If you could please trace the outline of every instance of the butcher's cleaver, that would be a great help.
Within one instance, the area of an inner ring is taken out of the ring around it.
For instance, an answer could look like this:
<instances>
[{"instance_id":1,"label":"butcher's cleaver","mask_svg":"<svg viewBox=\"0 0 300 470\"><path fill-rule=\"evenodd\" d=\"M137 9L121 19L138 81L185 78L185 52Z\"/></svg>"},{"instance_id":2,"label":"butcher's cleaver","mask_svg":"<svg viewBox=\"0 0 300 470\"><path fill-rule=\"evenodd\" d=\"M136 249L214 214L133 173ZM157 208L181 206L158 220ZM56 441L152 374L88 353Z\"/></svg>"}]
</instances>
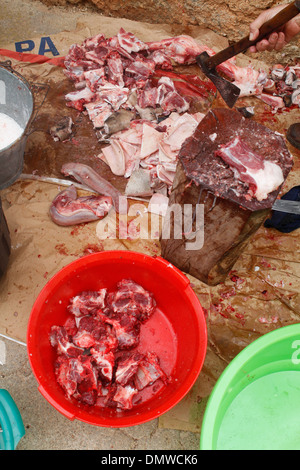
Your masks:
<instances>
[{"instance_id":1,"label":"butcher's cleaver","mask_svg":"<svg viewBox=\"0 0 300 470\"><path fill-rule=\"evenodd\" d=\"M300 215L300 201L293 201L280 199L275 201L272 207L272 211L273 210L281 212L285 212L289 214L293 214Z\"/></svg>"},{"instance_id":2,"label":"butcher's cleaver","mask_svg":"<svg viewBox=\"0 0 300 470\"><path fill-rule=\"evenodd\" d=\"M240 88L224 78L220 76L216 70L217 66L234 56L247 50L247 49L268 36L273 32L278 30L294 17L300 12L300 0L296 0L280 11L277 15L261 26L258 38L251 42L248 36L244 38L212 56L209 56L207 52L202 53L195 58L202 71L214 84L224 100L231 109L240 95Z\"/></svg>"}]
</instances>

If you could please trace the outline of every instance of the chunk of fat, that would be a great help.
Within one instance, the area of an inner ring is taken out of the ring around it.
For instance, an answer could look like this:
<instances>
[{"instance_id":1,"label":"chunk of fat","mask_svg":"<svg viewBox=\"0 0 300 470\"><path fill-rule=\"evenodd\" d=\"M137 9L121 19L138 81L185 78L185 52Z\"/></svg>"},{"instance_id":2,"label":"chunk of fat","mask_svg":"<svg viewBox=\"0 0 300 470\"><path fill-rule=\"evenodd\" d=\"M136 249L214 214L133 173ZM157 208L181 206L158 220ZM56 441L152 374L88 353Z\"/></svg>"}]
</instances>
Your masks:
<instances>
[{"instance_id":1,"label":"chunk of fat","mask_svg":"<svg viewBox=\"0 0 300 470\"><path fill-rule=\"evenodd\" d=\"M255 181L257 187L256 189L255 196L257 200L261 201L267 198L269 194L276 190L279 186L283 183L284 179L282 171L279 165L272 162L264 160L264 168L257 171L253 171L248 168L248 172L252 177Z\"/></svg>"},{"instance_id":2,"label":"chunk of fat","mask_svg":"<svg viewBox=\"0 0 300 470\"><path fill-rule=\"evenodd\" d=\"M173 148L179 150L185 140L193 134L195 130L198 125L198 122L191 114L185 113L176 120L169 128L166 133L164 140L165 143L170 145Z\"/></svg>"},{"instance_id":3,"label":"chunk of fat","mask_svg":"<svg viewBox=\"0 0 300 470\"><path fill-rule=\"evenodd\" d=\"M164 166L160 164L158 164L156 168L157 175L160 180L170 186L174 183L173 182L175 176L175 172L167 170L166 170Z\"/></svg>"},{"instance_id":4,"label":"chunk of fat","mask_svg":"<svg viewBox=\"0 0 300 470\"><path fill-rule=\"evenodd\" d=\"M128 142L126 143L137 145L141 145L142 141L142 133L140 132L135 128L130 128L116 133L110 137L110 141L115 140L121 139L124 142Z\"/></svg>"},{"instance_id":5,"label":"chunk of fat","mask_svg":"<svg viewBox=\"0 0 300 470\"><path fill-rule=\"evenodd\" d=\"M196 119L199 124L205 116L205 114L200 112L196 112L198 113L195 113L191 116L195 117L193 118Z\"/></svg>"},{"instance_id":6,"label":"chunk of fat","mask_svg":"<svg viewBox=\"0 0 300 470\"><path fill-rule=\"evenodd\" d=\"M125 168L124 177L127 178L131 175L133 171L139 167L139 161L140 163L139 154L139 147L135 145L125 141L120 138L119 142L123 150L125 159Z\"/></svg>"},{"instance_id":7,"label":"chunk of fat","mask_svg":"<svg viewBox=\"0 0 300 470\"><path fill-rule=\"evenodd\" d=\"M124 152L120 144L117 140L113 140L111 144L106 147L102 148L102 154L100 154L100 158L108 164L113 174L120 176L124 176L125 172L126 165Z\"/></svg>"},{"instance_id":8,"label":"chunk of fat","mask_svg":"<svg viewBox=\"0 0 300 470\"><path fill-rule=\"evenodd\" d=\"M158 131L151 126L144 122L143 127L143 131L142 138L140 155L140 159L146 158L146 157L159 150L159 143L161 139L162 135L162 133Z\"/></svg>"},{"instance_id":9,"label":"chunk of fat","mask_svg":"<svg viewBox=\"0 0 300 470\"><path fill-rule=\"evenodd\" d=\"M73 92L70 92L64 96L67 101L74 101L81 100L90 101L92 100L94 96L94 92L93 92L87 87L84 88Z\"/></svg>"},{"instance_id":10,"label":"chunk of fat","mask_svg":"<svg viewBox=\"0 0 300 470\"><path fill-rule=\"evenodd\" d=\"M173 149L170 145L163 140L162 139L159 143L159 161L162 163L168 161L172 161L177 159L177 154L178 154L177 150Z\"/></svg>"},{"instance_id":11,"label":"chunk of fat","mask_svg":"<svg viewBox=\"0 0 300 470\"><path fill-rule=\"evenodd\" d=\"M128 196L133 196L146 197L150 196L154 193L151 188L151 181L150 172L144 169L138 168L132 172L125 189L125 194Z\"/></svg>"},{"instance_id":12,"label":"chunk of fat","mask_svg":"<svg viewBox=\"0 0 300 470\"><path fill-rule=\"evenodd\" d=\"M161 126L166 126L168 129L168 127L173 125L173 124L180 116L180 114L174 111L165 119L161 122Z\"/></svg>"}]
</instances>

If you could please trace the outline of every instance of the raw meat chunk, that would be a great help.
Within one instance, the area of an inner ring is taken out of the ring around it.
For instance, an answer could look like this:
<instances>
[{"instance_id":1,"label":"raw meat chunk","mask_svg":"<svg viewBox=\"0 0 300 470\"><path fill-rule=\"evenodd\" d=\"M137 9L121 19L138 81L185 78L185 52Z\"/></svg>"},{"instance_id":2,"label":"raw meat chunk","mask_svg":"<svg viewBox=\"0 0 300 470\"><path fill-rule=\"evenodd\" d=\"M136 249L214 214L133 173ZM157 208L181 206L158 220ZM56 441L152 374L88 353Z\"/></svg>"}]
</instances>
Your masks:
<instances>
[{"instance_id":1,"label":"raw meat chunk","mask_svg":"<svg viewBox=\"0 0 300 470\"><path fill-rule=\"evenodd\" d=\"M65 328L61 326L52 326L49 339L52 346L55 347L58 355L62 355L63 354L69 357L76 357L82 354L83 349L73 344Z\"/></svg>"},{"instance_id":2,"label":"raw meat chunk","mask_svg":"<svg viewBox=\"0 0 300 470\"><path fill-rule=\"evenodd\" d=\"M140 323L136 317L137 316L132 315L130 311L123 313L116 313L113 318L106 317L102 316L107 324L111 325L116 336L118 343L119 349L130 349L138 345L139 341Z\"/></svg>"},{"instance_id":3,"label":"raw meat chunk","mask_svg":"<svg viewBox=\"0 0 300 470\"><path fill-rule=\"evenodd\" d=\"M84 348L89 348L93 346L100 341L102 337L106 335L106 331L105 325L101 322L99 318L95 316L86 315L81 317L76 318L77 329L78 327L77 333L73 337L73 341L75 345Z\"/></svg>"},{"instance_id":4,"label":"raw meat chunk","mask_svg":"<svg viewBox=\"0 0 300 470\"><path fill-rule=\"evenodd\" d=\"M116 382L122 385L126 385L136 374L140 363L144 356L138 352L130 354L129 356L121 356L121 358L118 362L116 372L116 376L115 378Z\"/></svg>"},{"instance_id":5,"label":"raw meat chunk","mask_svg":"<svg viewBox=\"0 0 300 470\"><path fill-rule=\"evenodd\" d=\"M166 376L164 372L159 365L159 360L156 354L152 353L147 353L146 357L140 361L134 380L135 385L138 390L142 390L147 386L153 383L159 379L166 380Z\"/></svg>"},{"instance_id":6,"label":"raw meat chunk","mask_svg":"<svg viewBox=\"0 0 300 470\"><path fill-rule=\"evenodd\" d=\"M91 354L96 364L97 368L103 377L108 381L112 381L115 362L115 356L113 350L107 351L103 349L102 345L98 344L91 349Z\"/></svg>"},{"instance_id":7,"label":"raw meat chunk","mask_svg":"<svg viewBox=\"0 0 300 470\"><path fill-rule=\"evenodd\" d=\"M80 316L85 315L96 313L99 309L103 309L105 305L105 298L107 293L107 289L103 288L96 292L89 291L85 291L78 295L72 298L68 307L69 312L76 316Z\"/></svg>"},{"instance_id":8,"label":"raw meat chunk","mask_svg":"<svg viewBox=\"0 0 300 470\"><path fill-rule=\"evenodd\" d=\"M118 282L116 291L108 296L108 303L111 309L115 312L124 313L128 313L139 319L142 322L147 320L154 311L156 304L152 294L147 291L141 286L135 282L129 279Z\"/></svg>"},{"instance_id":9,"label":"raw meat chunk","mask_svg":"<svg viewBox=\"0 0 300 470\"><path fill-rule=\"evenodd\" d=\"M82 355L76 358L68 358L61 356L59 356L55 364L55 372L58 382L65 391L69 397L73 397L80 401L89 405L95 404L97 395L97 374L95 368L92 364L91 357Z\"/></svg>"},{"instance_id":10,"label":"raw meat chunk","mask_svg":"<svg viewBox=\"0 0 300 470\"><path fill-rule=\"evenodd\" d=\"M132 400L134 396L138 393L138 390L129 385L124 386L118 385L116 391L116 392L113 397L113 401L117 403L120 408L125 409L131 409L132 407Z\"/></svg>"},{"instance_id":11,"label":"raw meat chunk","mask_svg":"<svg viewBox=\"0 0 300 470\"><path fill-rule=\"evenodd\" d=\"M241 140L240 137L236 137L233 141L221 146L216 152L216 155L220 157L233 169L236 174L236 177L242 181L249 184L250 188L257 200L261 201L267 198L269 193L273 192L275 190L283 183L284 179L280 166L273 162L267 160L263 160L257 153L253 152L246 143Z\"/></svg>"},{"instance_id":12,"label":"raw meat chunk","mask_svg":"<svg viewBox=\"0 0 300 470\"><path fill-rule=\"evenodd\" d=\"M148 48L147 44L142 42L137 38L131 32L127 32L122 28L121 28L117 36L119 41L120 46L124 49L129 53L136 52L138 52L142 50L147 50Z\"/></svg>"}]
</instances>

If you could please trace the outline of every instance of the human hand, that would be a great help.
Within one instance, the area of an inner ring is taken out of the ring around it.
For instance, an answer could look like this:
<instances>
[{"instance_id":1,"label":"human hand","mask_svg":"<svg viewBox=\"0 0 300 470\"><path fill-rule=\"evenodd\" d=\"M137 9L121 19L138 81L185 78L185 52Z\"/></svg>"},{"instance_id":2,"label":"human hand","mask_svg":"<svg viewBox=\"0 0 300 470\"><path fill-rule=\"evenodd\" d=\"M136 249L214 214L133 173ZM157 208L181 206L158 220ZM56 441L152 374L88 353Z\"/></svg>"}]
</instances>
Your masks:
<instances>
[{"instance_id":1,"label":"human hand","mask_svg":"<svg viewBox=\"0 0 300 470\"><path fill-rule=\"evenodd\" d=\"M295 36L300 32L300 15L297 15L296 17L286 23L282 29L278 32L274 32L269 35L269 37L265 38L249 48L249 52L254 52L273 51L271 50L279 51ZM255 40L259 34L259 30L263 24L272 18L281 10L287 6L286 4L284 5L277 6L263 12L250 24L250 31L249 40Z\"/></svg>"}]
</instances>

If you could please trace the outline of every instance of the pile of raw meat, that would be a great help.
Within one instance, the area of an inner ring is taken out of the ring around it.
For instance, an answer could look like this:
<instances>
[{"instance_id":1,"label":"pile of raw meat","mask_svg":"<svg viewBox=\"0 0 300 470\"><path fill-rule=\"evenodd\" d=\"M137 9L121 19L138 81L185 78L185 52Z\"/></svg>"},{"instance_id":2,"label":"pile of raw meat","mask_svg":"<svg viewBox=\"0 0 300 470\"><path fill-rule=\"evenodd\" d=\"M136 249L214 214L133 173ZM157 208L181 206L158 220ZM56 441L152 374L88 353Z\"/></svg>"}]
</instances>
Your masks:
<instances>
[{"instance_id":1,"label":"pile of raw meat","mask_svg":"<svg viewBox=\"0 0 300 470\"><path fill-rule=\"evenodd\" d=\"M300 65L290 66L283 66L280 64L276 64L271 68L268 80L265 86L265 91L269 92L263 94L263 100L275 108L279 109L284 107L299 106L300 108Z\"/></svg>"},{"instance_id":2,"label":"pile of raw meat","mask_svg":"<svg viewBox=\"0 0 300 470\"><path fill-rule=\"evenodd\" d=\"M160 107L159 113L168 113L172 111L185 112L189 107L188 103L176 90L172 81L163 77L159 80L158 86L152 86L151 80L156 68L171 69L172 65L171 58L162 51L141 41L132 34L121 29L117 35L111 38L106 38L100 34L84 41L82 45L75 44L71 46L68 54L65 58L65 73L75 84L77 91L71 92L66 95L67 104L81 111L85 111L88 115L96 129L101 129L108 118L121 108L131 110L135 113L136 109Z\"/></svg>"},{"instance_id":3,"label":"pile of raw meat","mask_svg":"<svg viewBox=\"0 0 300 470\"><path fill-rule=\"evenodd\" d=\"M93 124L99 142L109 144L101 149L99 158L109 166L113 174L134 180L126 188L126 196L148 196L159 191L166 198L173 183L179 151L184 140L192 135L203 117L201 113L191 113L190 101L191 95L185 92L185 84L182 80L183 74L178 75L174 70L175 64L187 65L195 63L197 55L205 51L210 55L214 55L215 51L205 45L201 45L190 36L184 35L153 42L143 42L133 34L122 29L114 36L106 39L101 33L85 40L81 45L73 44L65 58L65 73L74 83L76 89L65 96L67 105L87 115ZM296 65L284 67L276 64L270 71L256 70L251 66L241 67L236 65L236 59L232 58L218 66L218 71L240 88L240 96L255 96L271 106L272 111L291 106L300 106L300 67ZM201 99L206 99L208 89L201 85L197 76L189 75L189 92L193 89ZM141 184L135 185L137 179Z\"/></svg>"},{"instance_id":4,"label":"pile of raw meat","mask_svg":"<svg viewBox=\"0 0 300 470\"><path fill-rule=\"evenodd\" d=\"M139 400L139 393L153 383L167 383L167 378L159 363L159 359L156 354L150 351L144 352L138 350L141 325L145 323L154 312L156 305L153 295L138 284L128 279L123 279L117 285L115 290L111 291L103 288L96 292L92 291L85 291L71 299L68 308L70 316L63 326L53 326L50 333L50 343L56 349L55 373L57 381L64 391L67 397L91 406L108 407L125 410L131 409Z\"/></svg>"},{"instance_id":5,"label":"pile of raw meat","mask_svg":"<svg viewBox=\"0 0 300 470\"><path fill-rule=\"evenodd\" d=\"M190 114L190 99L182 90L183 83L172 70L175 64L192 64L199 53L206 51L212 56L215 52L205 45L199 45L191 36L178 36L155 42L143 42L132 34L121 29L118 34L110 38L106 38L101 34L85 40L81 45L77 44L72 45L65 59L65 74L74 82L76 90L69 93L65 97L68 105L86 114L92 122L99 141L109 144L98 156L110 166L113 173L129 178L134 170L140 167L150 171L151 185L155 186L158 180L171 187L173 179L179 145L183 140L194 132L195 126L201 118L201 113ZM241 95L261 93L266 74L255 70L251 67L239 68L233 59L220 65L220 70L241 87ZM199 85L199 80L190 83L189 92L192 88L198 92L198 99L202 92L204 100L207 96L207 89L203 86L196 87L193 83ZM170 115L169 121L159 123Z\"/></svg>"}]
</instances>

